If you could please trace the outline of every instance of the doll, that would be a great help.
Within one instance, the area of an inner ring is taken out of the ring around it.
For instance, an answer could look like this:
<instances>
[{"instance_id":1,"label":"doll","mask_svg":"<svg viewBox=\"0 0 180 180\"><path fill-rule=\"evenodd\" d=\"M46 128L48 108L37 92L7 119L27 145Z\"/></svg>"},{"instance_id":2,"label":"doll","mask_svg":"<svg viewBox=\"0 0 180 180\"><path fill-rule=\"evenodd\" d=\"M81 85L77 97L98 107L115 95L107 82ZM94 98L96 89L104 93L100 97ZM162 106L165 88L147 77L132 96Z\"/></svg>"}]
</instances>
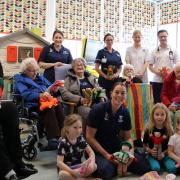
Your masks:
<instances>
[{"instance_id":1,"label":"doll","mask_svg":"<svg viewBox=\"0 0 180 180\"><path fill-rule=\"evenodd\" d=\"M154 145L154 146L157 150L157 158L162 152L162 145L163 141L168 137L165 135L161 135L161 133L159 132L154 132L154 134L151 133L150 135L150 139L151 139Z\"/></svg>"},{"instance_id":2,"label":"doll","mask_svg":"<svg viewBox=\"0 0 180 180\"><path fill-rule=\"evenodd\" d=\"M122 142L121 146L121 150L119 152L115 152L113 155L114 159L118 161L119 163L126 164L128 163L129 159L134 158L134 156L131 152L130 149L131 151L132 147L131 143L130 143L126 141Z\"/></svg>"}]
</instances>

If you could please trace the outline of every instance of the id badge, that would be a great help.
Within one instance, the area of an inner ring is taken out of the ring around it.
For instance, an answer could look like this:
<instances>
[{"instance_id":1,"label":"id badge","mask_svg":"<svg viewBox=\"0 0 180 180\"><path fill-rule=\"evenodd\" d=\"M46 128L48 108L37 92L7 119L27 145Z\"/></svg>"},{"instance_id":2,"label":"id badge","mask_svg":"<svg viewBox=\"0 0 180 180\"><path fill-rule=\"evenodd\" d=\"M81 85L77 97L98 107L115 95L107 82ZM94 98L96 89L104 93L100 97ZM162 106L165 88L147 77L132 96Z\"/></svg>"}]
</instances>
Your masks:
<instances>
[{"instance_id":1,"label":"id badge","mask_svg":"<svg viewBox=\"0 0 180 180\"><path fill-rule=\"evenodd\" d=\"M102 58L101 62L103 63L107 63L107 58L103 57L105 58Z\"/></svg>"}]
</instances>

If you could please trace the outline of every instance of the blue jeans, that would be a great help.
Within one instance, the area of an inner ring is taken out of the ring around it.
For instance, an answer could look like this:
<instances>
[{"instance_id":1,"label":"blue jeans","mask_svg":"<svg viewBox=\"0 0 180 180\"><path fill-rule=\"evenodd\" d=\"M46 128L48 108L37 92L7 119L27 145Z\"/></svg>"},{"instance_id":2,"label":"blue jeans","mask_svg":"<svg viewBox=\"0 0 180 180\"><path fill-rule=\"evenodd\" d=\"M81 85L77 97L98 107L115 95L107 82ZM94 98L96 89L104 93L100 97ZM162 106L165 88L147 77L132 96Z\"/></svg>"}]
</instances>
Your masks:
<instances>
[{"instance_id":1,"label":"blue jeans","mask_svg":"<svg viewBox=\"0 0 180 180\"><path fill-rule=\"evenodd\" d=\"M156 171L159 172L161 168L161 163L164 165L168 173L176 173L176 166L175 168L176 162L168 156L166 156L160 161L159 161L151 156L150 157L149 155L148 160L150 164L151 168L152 171Z\"/></svg>"}]
</instances>

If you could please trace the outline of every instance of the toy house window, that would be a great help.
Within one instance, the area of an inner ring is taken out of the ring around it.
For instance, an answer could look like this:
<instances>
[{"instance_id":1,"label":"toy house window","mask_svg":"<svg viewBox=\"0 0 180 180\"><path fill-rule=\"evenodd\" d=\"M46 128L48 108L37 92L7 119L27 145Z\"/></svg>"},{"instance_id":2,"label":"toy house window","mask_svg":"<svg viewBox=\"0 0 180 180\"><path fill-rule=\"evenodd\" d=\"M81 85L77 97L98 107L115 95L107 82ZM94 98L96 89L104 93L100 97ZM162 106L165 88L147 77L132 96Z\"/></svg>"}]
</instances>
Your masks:
<instances>
[{"instance_id":1,"label":"toy house window","mask_svg":"<svg viewBox=\"0 0 180 180\"><path fill-rule=\"evenodd\" d=\"M19 47L18 50L18 62L22 62L22 60L24 60L26 58L33 57L33 48L31 47Z\"/></svg>"}]
</instances>

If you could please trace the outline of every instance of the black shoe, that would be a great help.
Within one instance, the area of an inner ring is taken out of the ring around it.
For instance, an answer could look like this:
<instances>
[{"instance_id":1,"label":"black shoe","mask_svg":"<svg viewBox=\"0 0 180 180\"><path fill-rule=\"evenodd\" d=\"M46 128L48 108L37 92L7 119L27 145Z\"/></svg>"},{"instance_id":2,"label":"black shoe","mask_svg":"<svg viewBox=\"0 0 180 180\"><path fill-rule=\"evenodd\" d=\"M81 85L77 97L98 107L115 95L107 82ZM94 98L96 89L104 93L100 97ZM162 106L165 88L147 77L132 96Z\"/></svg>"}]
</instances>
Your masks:
<instances>
[{"instance_id":1,"label":"black shoe","mask_svg":"<svg viewBox=\"0 0 180 180\"><path fill-rule=\"evenodd\" d=\"M15 170L16 173L19 178L19 179L23 179L28 177L29 176L37 173L38 172L37 169L28 167L29 166L26 166L19 168Z\"/></svg>"},{"instance_id":2,"label":"black shoe","mask_svg":"<svg viewBox=\"0 0 180 180\"><path fill-rule=\"evenodd\" d=\"M11 176L10 176L9 180L20 180L15 174Z\"/></svg>"},{"instance_id":3,"label":"black shoe","mask_svg":"<svg viewBox=\"0 0 180 180\"><path fill-rule=\"evenodd\" d=\"M31 169L35 168L34 167L34 165L30 163L27 163L23 162L24 166L26 166Z\"/></svg>"}]
</instances>

